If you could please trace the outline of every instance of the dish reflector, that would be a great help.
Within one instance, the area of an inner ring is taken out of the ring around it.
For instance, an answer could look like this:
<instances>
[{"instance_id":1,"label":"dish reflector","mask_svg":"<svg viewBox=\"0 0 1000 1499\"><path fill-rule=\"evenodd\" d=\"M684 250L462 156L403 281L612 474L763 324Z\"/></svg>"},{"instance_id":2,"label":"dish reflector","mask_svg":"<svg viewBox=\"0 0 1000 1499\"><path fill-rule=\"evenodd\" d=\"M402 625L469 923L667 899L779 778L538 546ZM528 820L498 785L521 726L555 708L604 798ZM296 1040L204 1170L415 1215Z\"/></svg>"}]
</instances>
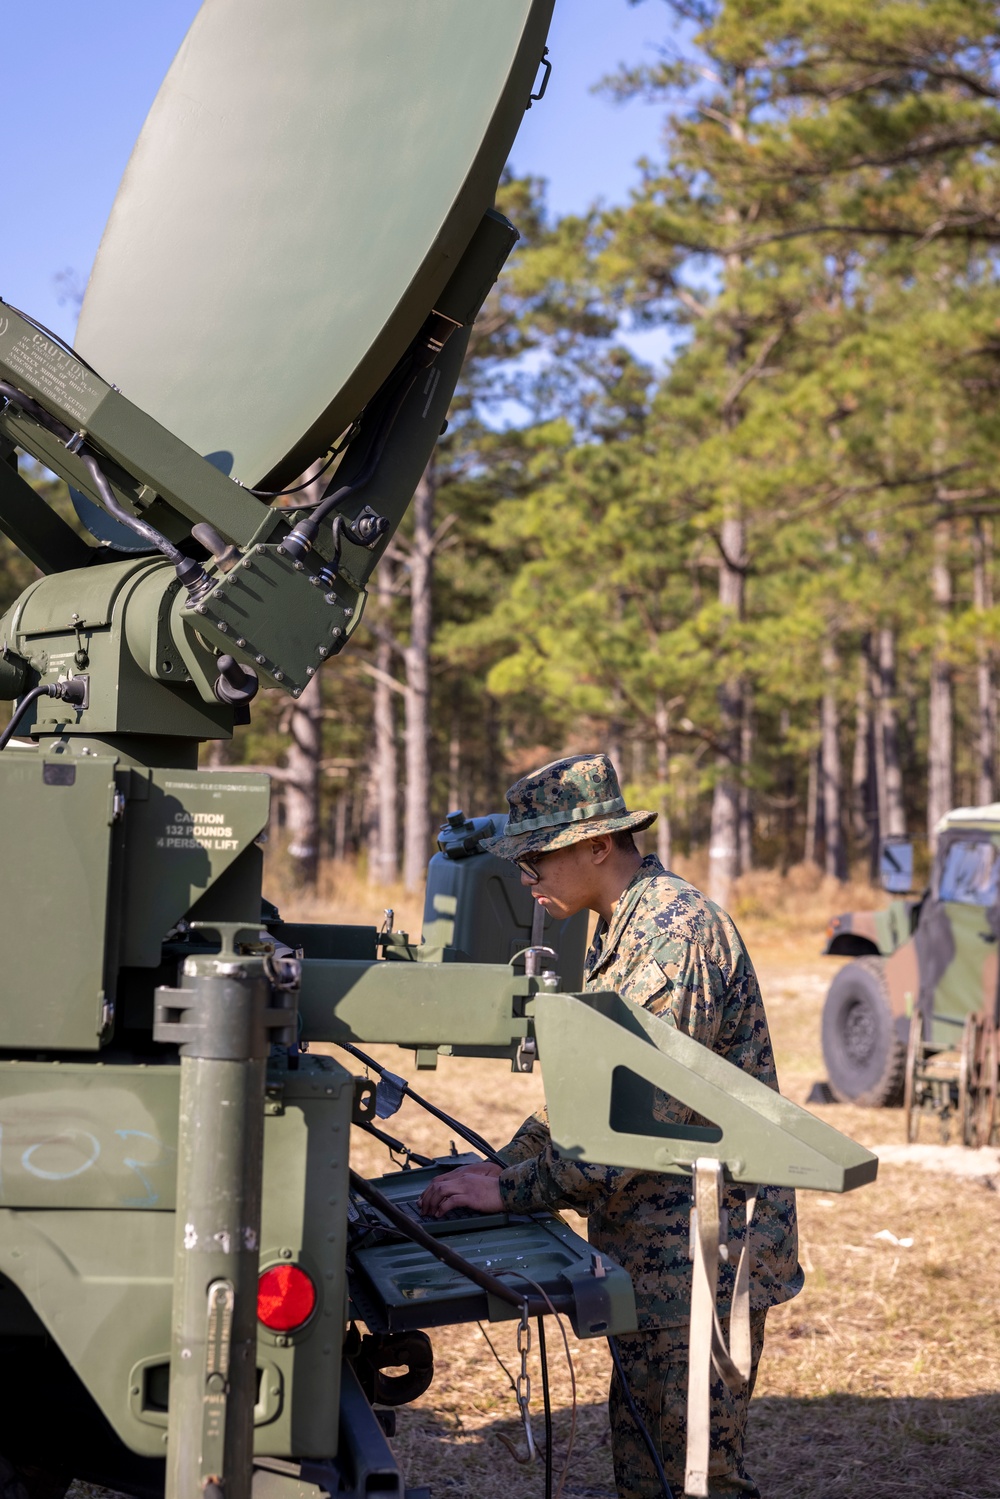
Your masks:
<instances>
[{"instance_id":1,"label":"dish reflector","mask_svg":"<svg viewBox=\"0 0 1000 1499\"><path fill-rule=\"evenodd\" d=\"M541 60L554 0L209 0L205 0L157 96L119 187L86 293L75 343L80 353L137 404L219 467L250 485L276 488L295 478L348 426L399 359L444 286L492 200Z\"/></svg>"}]
</instances>

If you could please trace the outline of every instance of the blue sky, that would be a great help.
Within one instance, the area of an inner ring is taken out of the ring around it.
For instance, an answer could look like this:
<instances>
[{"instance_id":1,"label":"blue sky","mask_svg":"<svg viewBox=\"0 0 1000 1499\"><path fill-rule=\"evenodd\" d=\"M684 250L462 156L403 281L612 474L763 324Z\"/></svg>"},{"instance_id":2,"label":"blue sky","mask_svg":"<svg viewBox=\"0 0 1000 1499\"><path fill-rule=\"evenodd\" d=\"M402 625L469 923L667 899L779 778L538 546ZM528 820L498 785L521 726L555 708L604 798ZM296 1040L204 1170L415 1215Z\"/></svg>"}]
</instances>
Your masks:
<instances>
[{"instance_id":1,"label":"blue sky","mask_svg":"<svg viewBox=\"0 0 1000 1499\"><path fill-rule=\"evenodd\" d=\"M84 285L124 166L151 102L200 0L85 0L31 0L30 4L4 7L2 104L8 131L4 232L0 239L0 295L70 338L77 314L56 279L67 271ZM547 178L550 204L555 213L582 210L597 199L609 203L624 201L636 177L635 160L658 149L658 110L637 101L621 106L591 92L593 83L620 63L654 59L657 43L669 37L672 17L661 0L632 5L626 0L558 0L549 41L554 70L545 99L528 111L511 159L515 169ZM666 337L656 329L629 340L643 357L655 358L666 350Z\"/></svg>"}]
</instances>

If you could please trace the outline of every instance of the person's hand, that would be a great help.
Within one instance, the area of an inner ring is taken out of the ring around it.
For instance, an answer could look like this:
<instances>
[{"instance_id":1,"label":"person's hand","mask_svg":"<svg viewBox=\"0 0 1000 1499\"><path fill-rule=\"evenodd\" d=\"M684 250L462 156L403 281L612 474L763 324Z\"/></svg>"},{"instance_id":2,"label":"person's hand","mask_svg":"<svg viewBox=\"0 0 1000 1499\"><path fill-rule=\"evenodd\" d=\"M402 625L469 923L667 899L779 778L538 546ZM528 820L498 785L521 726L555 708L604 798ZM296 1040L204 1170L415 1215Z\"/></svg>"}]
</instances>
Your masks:
<instances>
[{"instance_id":1,"label":"person's hand","mask_svg":"<svg viewBox=\"0 0 1000 1499\"><path fill-rule=\"evenodd\" d=\"M503 1168L490 1161L454 1169L439 1176L427 1187L417 1203L418 1210L423 1216L438 1218L457 1208L465 1208L484 1213L492 1213L504 1211L497 1178Z\"/></svg>"}]
</instances>

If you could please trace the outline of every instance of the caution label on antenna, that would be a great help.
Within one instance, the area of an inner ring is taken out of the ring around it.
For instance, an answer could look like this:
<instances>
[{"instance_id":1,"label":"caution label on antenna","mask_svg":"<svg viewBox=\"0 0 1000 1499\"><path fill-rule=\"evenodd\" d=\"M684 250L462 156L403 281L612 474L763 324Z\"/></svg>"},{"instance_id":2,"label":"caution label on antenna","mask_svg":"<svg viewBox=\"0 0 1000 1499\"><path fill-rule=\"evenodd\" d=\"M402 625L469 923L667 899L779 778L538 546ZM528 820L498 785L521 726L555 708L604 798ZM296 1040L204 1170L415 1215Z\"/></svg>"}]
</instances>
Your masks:
<instances>
[{"instance_id":1,"label":"caution label on antenna","mask_svg":"<svg viewBox=\"0 0 1000 1499\"><path fill-rule=\"evenodd\" d=\"M0 305L0 376L40 401L48 410L76 428L85 427L107 394L109 387L51 339Z\"/></svg>"}]
</instances>

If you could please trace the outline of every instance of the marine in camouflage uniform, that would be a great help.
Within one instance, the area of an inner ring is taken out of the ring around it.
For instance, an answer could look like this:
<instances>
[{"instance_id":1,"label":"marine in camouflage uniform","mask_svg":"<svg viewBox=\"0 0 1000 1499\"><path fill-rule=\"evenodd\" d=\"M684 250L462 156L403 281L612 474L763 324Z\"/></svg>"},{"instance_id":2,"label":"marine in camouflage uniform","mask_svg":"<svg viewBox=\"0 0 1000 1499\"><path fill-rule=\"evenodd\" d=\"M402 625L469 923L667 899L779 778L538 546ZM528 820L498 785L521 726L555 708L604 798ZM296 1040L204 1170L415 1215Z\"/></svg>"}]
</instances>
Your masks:
<instances>
[{"instance_id":1,"label":"marine in camouflage uniform","mask_svg":"<svg viewBox=\"0 0 1000 1499\"><path fill-rule=\"evenodd\" d=\"M502 1201L509 1212L569 1208L587 1216L589 1241L628 1269L635 1285L639 1331L617 1341L630 1390L660 1453L669 1482L678 1495L683 1489L686 1425L688 1331L693 1271L688 1252L692 1189L686 1178L564 1160L553 1145L544 1112L530 1117L500 1154L508 1165L498 1178ZM724 911L648 855L618 899L609 923L601 920L586 961L586 988L613 991L643 1006L776 1090L778 1079L757 978L736 927ZM748 1385L734 1395L719 1378L712 1381L711 1494L758 1493L742 1464L747 1412L761 1350L767 1309L800 1291L794 1194L790 1189L761 1187L752 1226L751 1315L753 1366ZM508 794L511 811L504 837L492 842L495 854L518 859L604 833L649 826L655 814L627 812L612 766L604 755L559 761L513 786ZM651 1499L662 1494L655 1472L614 1376L609 1399L616 1484L621 1499ZM722 1200L729 1220L729 1262L720 1264L718 1307L726 1331L736 1265L745 1234L744 1188L729 1185ZM656 1117L680 1125L705 1123L676 1100L658 1092L654 1106Z\"/></svg>"}]
</instances>

